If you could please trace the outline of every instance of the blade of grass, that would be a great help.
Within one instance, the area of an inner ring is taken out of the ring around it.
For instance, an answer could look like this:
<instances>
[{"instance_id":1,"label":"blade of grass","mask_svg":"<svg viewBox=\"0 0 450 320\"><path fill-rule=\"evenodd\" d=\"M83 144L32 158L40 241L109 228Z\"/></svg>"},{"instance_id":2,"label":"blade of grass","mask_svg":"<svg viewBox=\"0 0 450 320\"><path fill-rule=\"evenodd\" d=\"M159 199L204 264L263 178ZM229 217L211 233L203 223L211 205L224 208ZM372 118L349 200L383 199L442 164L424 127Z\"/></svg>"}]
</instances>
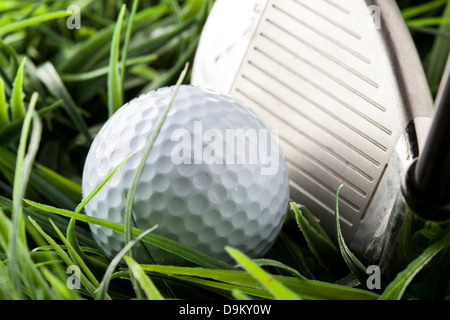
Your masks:
<instances>
[{"instance_id":1,"label":"blade of grass","mask_svg":"<svg viewBox=\"0 0 450 320\"><path fill-rule=\"evenodd\" d=\"M0 27L0 36L4 35L11 32L20 30L35 24L38 24L47 21L62 18L72 14L65 11L58 11L54 12L45 14L39 16L21 20L14 22L4 26Z\"/></svg>"},{"instance_id":2,"label":"blade of grass","mask_svg":"<svg viewBox=\"0 0 450 320\"><path fill-rule=\"evenodd\" d=\"M122 106L123 102L122 88L120 75L119 64L119 52L121 32L126 6L127 5L123 4L120 11L116 24L113 35L111 43L110 51L109 68L107 85L108 95L108 104L109 116L112 116L115 112L118 109Z\"/></svg>"},{"instance_id":3,"label":"blade of grass","mask_svg":"<svg viewBox=\"0 0 450 320\"><path fill-rule=\"evenodd\" d=\"M127 196L127 199L125 215L125 244L131 240L132 214L132 210L137 189L138 184L145 166L148 157L155 141L159 133L172 106L174 100L179 88L185 77L187 73L189 66L187 63L186 65L178 80L178 81L174 89L170 100L162 115L159 118L154 130L151 135L141 157L141 160L138 167L135 172L130 189Z\"/></svg>"},{"instance_id":4,"label":"blade of grass","mask_svg":"<svg viewBox=\"0 0 450 320\"><path fill-rule=\"evenodd\" d=\"M278 261L267 259L254 259L253 262L259 266L261 267L265 266L269 266L284 270L291 274L291 275L296 277L302 280L307 280L307 278L300 274L297 270Z\"/></svg>"},{"instance_id":5,"label":"blade of grass","mask_svg":"<svg viewBox=\"0 0 450 320\"><path fill-rule=\"evenodd\" d=\"M126 27L124 43L122 50L121 64L120 71L121 69L120 80L122 91L122 96L124 96L124 88L126 69L127 60L129 45L133 28L133 22L135 18L136 13L138 4L139 4L139 0L134 0L133 3L132 7L128 20L127 27Z\"/></svg>"},{"instance_id":6,"label":"blade of grass","mask_svg":"<svg viewBox=\"0 0 450 320\"><path fill-rule=\"evenodd\" d=\"M338 189L336 193L335 202L335 225L338 242L340 251L343 258L347 265L351 271L356 277L362 285L365 285L368 277L367 270L364 266L350 250L346 244L342 234L340 226L339 211L338 205L339 203L339 194L343 186L342 184Z\"/></svg>"},{"instance_id":7,"label":"blade of grass","mask_svg":"<svg viewBox=\"0 0 450 320\"><path fill-rule=\"evenodd\" d=\"M442 6L446 3L447 3L447 0L435 0L427 3L409 7L402 10L402 14L404 18L404 19L408 19L425 14L433 10Z\"/></svg>"},{"instance_id":8,"label":"blade of grass","mask_svg":"<svg viewBox=\"0 0 450 320\"><path fill-rule=\"evenodd\" d=\"M36 154L42 129L40 121L34 114L34 110L37 99L37 94L33 94L24 120L19 147L17 154L13 191L13 204L12 227L9 239L9 253L10 261L9 268L12 281L16 287L18 292L21 292L20 288L22 283L19 272L21 263L19 255L17 254L18 250L19 242L26 244L26 239L23 216L22 200L25 194L26 188L31 170L31 165ZM33 126L28 153L26 154L28 136L32 120L33 120Z\"/></svg>"},{"instance_id":9,"label":"blade of grass","mask_svg":"<svg viewBox=\"0 0 450 320\"><path fill-rule=\"evenodd\" d=\"M339 269L341 264L338 250L335 245L328 236L323 229L314 219L307 208L303 206L299 207L294 203L289 204L295 215L297 223L305 238L308 244L308 247L322 266L331 272L335 271L335 269Z\"/></svg>"},{"instance_id":10,"label":"blade of grass","mask_svg":"<svg viewBox=\"0 0 450 320\"><path fill-rule=\"evenodd\" d=\"M152 281L145 273L139 264L135 260L127 256L123 256L131 272L140 285L149 300L164 300L164 298Z\"/></svg>"},{"instance_id":11,"label":"blade of grass","mask_svg":"<svg viewBox=\"0 0 450 320\"><path fill-rule=\"evenodd\" d=\"M6 100L5 90L4 83L3 79L0 77L0 128L2 128L8 125L10 121L8 112L9 108L9 106Z\"/></svg>"},{"instance_id":12,"label":"blade of grass","mask_svg":"<svg viewBox=\"0 0 450 320\"><path fill-rule=\"evenodd\" d=\"M414 26L417 27L426 27L435 26L446 25L450 24L450 18L448 17L430 17L428 18L424 18L412 19L408 20L408 25Z\"/></svg>"},{"instance_id":13,"label":"blade of grass","mask_svg":"<svg viewBox=\"0 0 450 320\"><path fill-rule=\"evenodd\" d=\"M17 71L13 86L13 89L10 103L11 107L12 119L13 121L18 120L24 118L25 114L25 109L23 101L24 100L23 85L23 76L26 59L24 57Z\"/></svg>"},{"instance_id":14,"label":"blade of grass","mask_svg":"<svg viewBox=\"0 0 450 320\"><path fill-rule=\"evenodd\" d=\"M135 153L133 153L128 156L111 171L102 182L97 185L91 193L83 199L79 205L76 208L74 212L79 214L86 205L103 187L110 179L119 168L132 157Z\"/></svg>"},{"instance_id":15,"label":"blade of grass","mask_svg":"<svg viewBox=\"0 0 450 320\"><path fill-rule=\"evenodd\" d=\"M240 266L248 272L264 286L276 299L283 300L299 300L300 297L275 279L274 277L266 272L244 254L238 250L230 247L226 247L226 250Z\"/></svg>"}]
</instances>

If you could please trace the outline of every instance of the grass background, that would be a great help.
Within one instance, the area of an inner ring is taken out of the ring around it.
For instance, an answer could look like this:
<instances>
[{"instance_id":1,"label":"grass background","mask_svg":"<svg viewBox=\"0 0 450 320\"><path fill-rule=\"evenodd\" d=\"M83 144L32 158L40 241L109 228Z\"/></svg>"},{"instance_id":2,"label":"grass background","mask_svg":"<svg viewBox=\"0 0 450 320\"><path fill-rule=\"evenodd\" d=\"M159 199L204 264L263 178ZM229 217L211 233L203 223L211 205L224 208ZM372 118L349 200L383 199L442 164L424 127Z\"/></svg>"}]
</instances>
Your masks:
<instances>
[{"instance_id":1,"label":"grass background","mask_svg":"<svg viewBox=\"0 0 450 320\"><path fill-rule=\"evenodd\" d=\"M1 0L0 5L0 299L180 299L187 298L210 299L446 299L450 298L449 226L426 222L417 227L412 215L406 213L405 229L399 242L395 273L383 277L381 290L367 290L367 263L352 255L343 242L333 243L313 220L306 208L291 204L289 216L277 243L264 259L252 260L234 248L226 248L238 266L228 265L166 239L155 236L151 231L132 228L131 224L119 225L87 217L82 214L81 177L84 161L92 139L108 117L124 103L140 93L176 83L183 70L187 72L183 82L189 82L189 70L184 69L187 62L192 62L202 28L214 0L150 0L128 1L102 0L53 1ZM436 94L450 47L450 0L397 1L413 36L422 60L431 91ZM125 264L117 265L124 252L116 259L110 260L101 253L90 234L87 222L96 223L128 235L128 247L143 241L162 247L190 261L187 266L138 265L130 256L125 256ZM66 25L68 7L73 4L81 7L81 29L69 30ZM79 266L81 288L71 288L69 284L77 284L68 266Z\"/></svg>"}]
</instances>

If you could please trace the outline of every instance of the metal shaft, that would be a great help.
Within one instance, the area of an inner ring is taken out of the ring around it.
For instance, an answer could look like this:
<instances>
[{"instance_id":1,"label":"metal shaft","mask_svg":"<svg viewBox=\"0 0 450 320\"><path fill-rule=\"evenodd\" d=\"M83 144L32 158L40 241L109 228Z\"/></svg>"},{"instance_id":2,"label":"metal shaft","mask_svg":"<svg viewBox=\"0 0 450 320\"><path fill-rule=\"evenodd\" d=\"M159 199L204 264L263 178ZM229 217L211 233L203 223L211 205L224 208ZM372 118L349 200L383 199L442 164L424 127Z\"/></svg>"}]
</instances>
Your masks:
<instances>
[{"instance_id":1,"label":"metal shaft","mask_svg":"<svg viewBox=\"0 0 450 320\"><path fill-rule=\"evenodd\" d=\"M450 59L443 77L439 94L436 100L436 111L433 123L425 146L421 156L411 167L406 178L406 184L404 188L405 197L408 203L416 213L426 219L442 221L450 219L450 115Z\"/></svg>"}]
</instances>

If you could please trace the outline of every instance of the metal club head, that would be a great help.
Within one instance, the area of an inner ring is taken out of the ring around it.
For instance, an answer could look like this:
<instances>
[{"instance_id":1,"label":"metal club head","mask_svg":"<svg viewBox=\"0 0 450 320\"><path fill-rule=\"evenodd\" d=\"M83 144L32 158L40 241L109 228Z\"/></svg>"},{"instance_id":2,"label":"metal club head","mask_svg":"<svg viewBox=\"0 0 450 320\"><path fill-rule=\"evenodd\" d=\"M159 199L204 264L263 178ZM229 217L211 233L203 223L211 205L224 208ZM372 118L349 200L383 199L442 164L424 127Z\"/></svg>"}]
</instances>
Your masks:
<instances>
[{"instance_id":1,"label":"metal club head","mask_svg":"<svg viewBox=\"0 0 450 320\"><path fill-rule=\"evenodd\" d=\"M307 207L330 235L335 235L334 206L337 188L344 184L338 200L342 231L347 243L354 252L375 259L379 257L386 226L400 190L402 178L410 163L417 155L427 135L433 110L433 103L416 48L395 1L382 0L216 0L204 29L193 67L192 84L231 94L256 112L271 129L278 130L281 148L288 162L292 200Z\"/></svg>"}]
</instances>

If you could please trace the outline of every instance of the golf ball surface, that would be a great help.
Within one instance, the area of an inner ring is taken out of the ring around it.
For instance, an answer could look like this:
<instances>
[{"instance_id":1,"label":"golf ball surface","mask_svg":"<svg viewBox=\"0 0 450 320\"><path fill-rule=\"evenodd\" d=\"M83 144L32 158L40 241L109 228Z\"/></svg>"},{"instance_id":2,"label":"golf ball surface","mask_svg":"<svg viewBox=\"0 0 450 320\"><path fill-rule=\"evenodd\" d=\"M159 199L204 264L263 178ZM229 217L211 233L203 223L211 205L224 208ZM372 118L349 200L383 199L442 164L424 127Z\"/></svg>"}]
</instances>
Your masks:
<instances>
[{"instance_id":1,"label":"golf ball surface","mask_svg":"<svg viewBox=\"0 0 450 320\"><path fill-rule=\"evenodd\" d=\"M274 243L284 221L289 199L289 191L287 167L275 136L253 112L229 96L197 87L184 85L179 89L158 135L147 158L138 184L133 206L133 216L138 228L145 230L157 225L153 233L166 237L223 261L231 261L224 246L233 246L253 258L262 256ZM93 141L85 163L82 182L83 197L87 196L128 156L133 154L114 174L85 207L86 215L124 224L126 198L145 149L156 126L171 100L175 87L167 87L146 93L124 105L103 126ZM124 247L124 235L91 223L90 228L95 239L107 255L112 257ZM149 252L157 263L176 263L181 258L146 243ZM148 262L138 244L134 250L137 261Z\"/></svg>"}]
</instances>

